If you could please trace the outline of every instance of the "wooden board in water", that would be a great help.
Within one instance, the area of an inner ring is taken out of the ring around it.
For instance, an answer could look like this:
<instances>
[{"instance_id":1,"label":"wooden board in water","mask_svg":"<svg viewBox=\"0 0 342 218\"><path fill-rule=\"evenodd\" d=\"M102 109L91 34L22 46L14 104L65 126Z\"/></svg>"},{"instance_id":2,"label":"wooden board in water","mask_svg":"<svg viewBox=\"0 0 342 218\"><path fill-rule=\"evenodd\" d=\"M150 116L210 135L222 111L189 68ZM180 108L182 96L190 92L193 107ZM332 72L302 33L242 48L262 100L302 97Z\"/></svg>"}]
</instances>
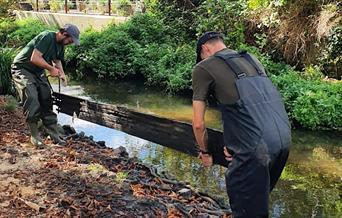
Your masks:
<instances>
[{"instance_id":1,"label":"wooden board in water","mask_svg":"<svg viewBox=\"0 0 342 218\"><path fill-rule=\"evenodd\" d=\"M116 129L129 134L161 145L166 146L193 156L198 156L198 146L196 145L191 124L144 113L138 112L128 108L121 106L99 103L55 92L53 93L54 99L54 104L58 107L58 111L73 116L75 113L78 118L94 123L111 128ZM209 150L213 153L214 161L215 163L226 167L228 164L223 155L223 141L222 132L217 130L208 128Z\"/></svg>"}]
</instances>

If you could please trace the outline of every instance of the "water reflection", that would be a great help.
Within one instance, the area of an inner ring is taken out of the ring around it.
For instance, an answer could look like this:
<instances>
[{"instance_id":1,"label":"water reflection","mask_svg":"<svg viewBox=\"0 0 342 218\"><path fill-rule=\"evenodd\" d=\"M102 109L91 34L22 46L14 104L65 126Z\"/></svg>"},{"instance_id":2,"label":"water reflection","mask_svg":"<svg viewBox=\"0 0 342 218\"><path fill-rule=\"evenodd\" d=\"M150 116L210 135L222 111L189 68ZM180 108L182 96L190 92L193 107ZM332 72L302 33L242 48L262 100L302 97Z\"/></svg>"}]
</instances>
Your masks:
<instances>
[{"instance_id":1,"label":"water reflection","mask_svg":"<svg viewBox=\"0 0 342 218\"><path fill-rule=\"evenodd\" d=\"M342 190L342 137L341 133L321 132L315 132L296 130L293 134L293 144L288 163L282 176L271 196L270 203L270 211L271 217L342 217L342 204L341 200ZM207 192L227 200L225 188L224 173L224 168L218 166L208 169L204 169L196 158L188 156L179 152L121 132L84 121L76 119L72 123L72 118L66 115L59 114L59 121L71 124L79 131L83 131L88 135L93 135L95 140L105 140L108 146L112 147L125 146L131 156L137 157L143 162L154 166L179 180L187 182L202 191ZM77 87L61 88L65 92L112 104L121 104L140 111L152 113L171 118L190 122L192 114L191 101L187 98L169 96L154 90L144 88L143 86L130 83L119 83L86 83ZM211 127L220 128L219 113L215 110L209 108L206 119Z\"/></svg>"}]
</instances>

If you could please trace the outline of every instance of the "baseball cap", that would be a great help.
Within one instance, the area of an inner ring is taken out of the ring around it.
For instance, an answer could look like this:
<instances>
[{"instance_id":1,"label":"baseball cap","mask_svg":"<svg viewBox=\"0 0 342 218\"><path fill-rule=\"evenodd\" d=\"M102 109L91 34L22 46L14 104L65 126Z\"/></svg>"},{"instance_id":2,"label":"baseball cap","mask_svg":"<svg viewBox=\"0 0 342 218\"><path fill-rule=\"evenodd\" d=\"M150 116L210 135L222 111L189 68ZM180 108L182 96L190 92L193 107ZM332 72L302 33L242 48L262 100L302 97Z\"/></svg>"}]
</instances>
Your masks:
<instances>
[{"instance_id":1,"label":"baseball cap","mask_svg":"<svg viewBox=\"0 0 342 218\"><path fill-rule=\"evenodd\" d=\"M76 45L80 45L79 36L80 32L77 26L72 24L65 24L63 27L63 28L68 34L69 35L72 37L73 41L74 44Z\"/></svg>"},{"instance_id":2,"label":"baseball cap","mask_svg":"<svg viewBox=\"0 0 342 218\"><path fill-rule=\"evenodd\" d=\"M204 44L208 41L215 38L219 38L223 39L223 35L218 32L212 31L208 31L210 32L206 32L198 39L197 44L196 50L197 56L196 63L198 63L202 60L201 55L201 51L203 43Z\"/></svg>"}]
</instances>

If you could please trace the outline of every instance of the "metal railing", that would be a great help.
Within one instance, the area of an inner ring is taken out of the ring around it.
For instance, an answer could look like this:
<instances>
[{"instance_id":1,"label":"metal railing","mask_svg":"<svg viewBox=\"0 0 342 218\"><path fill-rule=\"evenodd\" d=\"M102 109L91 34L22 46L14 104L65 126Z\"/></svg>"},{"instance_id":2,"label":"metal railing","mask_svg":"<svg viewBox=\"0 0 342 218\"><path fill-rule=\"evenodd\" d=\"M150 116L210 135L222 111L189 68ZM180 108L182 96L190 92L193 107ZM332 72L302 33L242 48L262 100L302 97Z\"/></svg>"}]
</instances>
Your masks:
<instances>
[{"instance_id":1,"label":"metal railing","mask_svg":"<svg viewBox=\"0 0 342 218\"><path fill-rule=\"evenodd\" d=\"M19 9L26 11L47 11L55 13L74 13L83 14L106 15L114 15L129 16L135 13L144 11L143 1L139 0L25 0L20 2L19 3Z\"/></svg>"}]
</instances>

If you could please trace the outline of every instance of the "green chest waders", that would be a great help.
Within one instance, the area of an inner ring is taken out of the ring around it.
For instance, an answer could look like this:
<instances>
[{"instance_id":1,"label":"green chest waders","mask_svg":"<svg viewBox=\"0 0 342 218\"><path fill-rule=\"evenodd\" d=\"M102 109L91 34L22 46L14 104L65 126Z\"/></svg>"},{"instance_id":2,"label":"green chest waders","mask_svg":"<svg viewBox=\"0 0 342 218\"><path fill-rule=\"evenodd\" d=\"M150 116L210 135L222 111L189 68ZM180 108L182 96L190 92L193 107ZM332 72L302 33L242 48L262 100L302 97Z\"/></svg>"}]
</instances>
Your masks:
<instances>
[{"instance_id":1,"label":"green chest waders","mask_svg":"<svg viewBox=\"0 0 342 218\"><path fill-rule=\"evenodd\" d=\"M46 129L46 132L50 135L54 142L63 145L65 144L65 140L61 140L59 134L57 130L57 117L53 110L52 93L52 89L47 78L44 73L38 73L32 72L22 67L17 67L14 63L11 68L13 81L14 81L17 91L19 94L24 111L25 116L31 132L31 143L38 146L43 147L43 142L39 135L38 126L38 121L42 120L43 124Z\"/></svg>"}]
</instances>

